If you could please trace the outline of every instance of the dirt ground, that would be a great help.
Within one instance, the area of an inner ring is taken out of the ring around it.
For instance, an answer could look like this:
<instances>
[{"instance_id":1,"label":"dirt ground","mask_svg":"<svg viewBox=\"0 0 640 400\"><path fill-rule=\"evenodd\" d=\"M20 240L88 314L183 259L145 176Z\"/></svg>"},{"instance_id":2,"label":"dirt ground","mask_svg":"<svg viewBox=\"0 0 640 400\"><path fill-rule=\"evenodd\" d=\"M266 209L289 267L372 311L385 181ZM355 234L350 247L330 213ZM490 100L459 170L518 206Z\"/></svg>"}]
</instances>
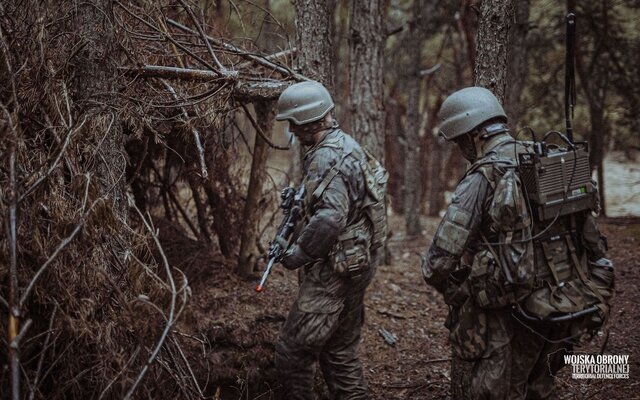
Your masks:
<instances>
[{"instance_id":1,"label":"dirt ground","mask_svg":"<svg viewBox=\"0 0 640 400\"><path fill-rule=\"evenodd\" d=\"M419 266L419 256L430 242L439 220L423 218L424 234L418 237L404 237L401 217L393 216L390 221L394 231L390 241L393 263L380 268L366 295L366 321L360 353L373 399L448 399L450 383L449 361L450 353L447 332L443 325L447 310L440 296L422 282ZM278 399L273 368L274 341L297 291L297 276L277 265L263 294L254 293L255 281L242 281L222 266L233 264L232 260L215 259L213 268L190 268L194 301L179 329L191 354L197 354L193 367L200 382L207 382L203 389L208 396L219 399ZM601 230L608 236L611 257L616 267L616 289L610 323L607 330L576 352L597 354L606 341L605 354L630 354L630 376L628 380L573 380L567 367L557 376L559 399L640 399L640 256L640 218L600 219ZM380 333L381 328L397 336L396 345L387 344ZM322 391L322 380L318 377L317 391Z\"/></svg>"},{"instance_id":2,"label":"dirt ground","mask_svg":"<svg viewBox=\"0 0 640 400\"><path fill-rule=\"evenodd\" d=\"M264 293L257 294L254 290L258 276L248 281L241 280L231 272L235 261L196 252L185 258L185 247L179 244L174 258L178 264L190 260L197 260L184 268L188 272L193 291L193 302L179 328L196 359L194 371L206 395L220 400L253 399L278 399L278 388L273 368L274 346L280 328L297 293L297 274L275 265ZM405 237L403 217L395 215L390 217L392 263L380 268L366 295L366 318L360 351L372 399L448 399L450 390L450 350L447 331L444 326L447 309L440 296L423 282L419 265L420 257L430 243L440 218L422 218L423 234L417 237ZM607 210L614 218L600 218L599 223L610 244L609 256L615 264L617 281L611 317L607 329L582 348L576 349L576 353L598 354L603 346L605 354L629 354L630 372L629 380L573 380L568 367L563 369L557 379L559 399L640 399L640 240L640 217L628 217L624 215L640 215L640 164L625 159L621 153L610 153L606 160L606 176ZM271 155L268 169L279 184L286 184L283 172L289 169L289 158L280 151ZM381 329L398 337L394 345L387 344L381 334ZM324 385L318 373L316 388L321 400L326 398Z\"/></svg>"}]
</instances>

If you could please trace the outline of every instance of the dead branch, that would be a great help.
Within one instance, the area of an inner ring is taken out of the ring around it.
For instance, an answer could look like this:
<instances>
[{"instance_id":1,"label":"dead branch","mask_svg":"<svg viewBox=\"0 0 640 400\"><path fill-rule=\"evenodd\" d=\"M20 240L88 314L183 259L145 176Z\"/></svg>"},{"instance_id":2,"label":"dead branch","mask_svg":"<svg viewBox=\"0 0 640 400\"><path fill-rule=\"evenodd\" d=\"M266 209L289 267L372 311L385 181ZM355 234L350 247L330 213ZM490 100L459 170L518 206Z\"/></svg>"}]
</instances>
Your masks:
<instances>
[{"instance_id":1,"label":"dead branch","mask_svg":"<svg viewBox=\"0 0 640 400\"><path fill-rule=\"evenodd\" d=\"M40 354L36 371L33 383L29 389L29 400L33 400L35 395L35 391L38 387L40 374L41 373L45 355L49 346L50 339L53 332L53 324L58 307L56 303L55 305L49 321L49 324L43 348Z\"/></svg>"},{"instance_id":2,"label":"dead branch","mask_svg":"<svg viewBox=\"0 0 640 400\"><path fill-rule=\"evenodd\" d=\"M124 366L109 382L103 390L98 398L98 400L102 399L119 376L121 376L128 368L131 363L137 358L138 354L140 351L140 346L136 347L136 348L131 356Z\"/></svg>"},{"instance_id":3,"label":"dead branch","mask_svg":"<svg viewBox=\"0 0 640 400\"><path fill-rule=\"evenodd\" d=\"M77 132L82 128L86 121L88 116L86 114L81 124L75 128L70 127L64 141L58 154L47 170L40 176L36 179L37 173L30 178L27 179L25 185L29 184L29 181L35 179L36 181L29 185L29 187L18 197L18 202L20 202L27 196L31 193L41 184L45 181L50 174L54 171L58 164L60 160L64 155L69 144L75 132Z\"/></svg>"},{"instance_id":4,"label":"dead branch","mask_svg":"<svg viewBox=\"0 0 640 400\"><path fill-rule=\"evenodd\" d=\"M420 76L429 76L433 74L439 70L441 66L441 64L440 63L436 63L435 65L427 69L424 69L420 71Z\"/></svg>"},{"instance_id":5,"label":"dead branch","mask_svg":"<svg viewBox=\"0 0 640 400\"><path fill-rule=\"evenodd\" d=\"M10 204L9 215L10 247L10 266L9 311L9 318L8 339L10 344L18 334L20 318L22 309L19 305L18 300L17 255L17 198L16 175L15 160L16 162L16 148L15 143L10 142L9 169L9 175L10 187L8 195L8 199ZM17 349L9 347L9 354L11 369L11 391L13 400L20 400L20 376L19 355ZM12 139L17 141L17 137Z\"/></svg>"},{"instance_id":6,"label":"dead branch","mask_svg":"<svg viewBox=\"0 0 640 400\"><path fill-rule=\"evenodd\" d=\"M54 251L38 270L29 283L27 287L24 291L18 303L18 309L22 310L32 290L42 274L56 258L59 253L70 243L73 241L84 225L88 216L91 212L97 203L105 199L102 197L95 200L89 208L88 210L84 211L79 221L73 231L64 239L60 243ZM88 193L90 181L90 177L87 175L87 182L85 192L85 197L83 203L83 208L88 197Z\"/></svg>"},{"instance_id":7,"label":"dead branch","mask_svg":"<svg viewBox=\"0 0 640 400\"><path fill-rule=\"evenodd\" d=\"M172 79L177 79L191 81L210 81L214 79L220 79L215 74L207 70L192 69L151 65L147 65L137 68L119 68L128 75L136 77ZM278 80L270 80L265 79L256 81L244 80L237 80L233 88L233 95L237 100L250 102L255 101L263 101L277 99L279 95L292 83Z\"/></svg>"},{"instance_id":8,"label":"dead branch","mask_svg":"<svg viewBox=\"0 0 640 400\"><path fill-rule=\"evenodd\" d=\"M181 110L184 118L184 123L191 128L192 133L194 137L194 141L197 149L201 170L201 174L203 179L207 179L208 175L207 169L205 161L204 150L200 139L200 135L197 129L191 126L189 122L189 116L185 108L181 106ZM176 101L180 101L173 87L164 80L161 80L163 84L172 95L172 96Z\"/></svg>"},{"instance_id":9,"label":"dead branch","mask_svg":"<svg viewBox=\"0 0 640 400\"><path fill-rule=\"evenodd\" d=\"M297 52L297 48L294 48L282 51L265 56L257 55L255 56L267 61L274 61L285 57L294 56ZM234 67L238 70L242 70L252 65L257 63L257 61L252 59L252 60L237 65Z\"/></svg>"},{"instance_id":10,"label":"dead branch","mask_svg":"<svg viewBox=\"0 0 640 400\"><path fill-rule=\"evenodd\" d=\"M285 77L292 77L299 81L305 81L310 79L302 75L295 72L284 66L277 64L248 52L239 48L234 45L218 39L213 38L207 35L207 39L216 45L221 47L228 51L268 68L276 71L280 73ZM171 25L185 32L196 34L196 32L174 20L168 18L167 22Z\"/></svg>"},{"instance_id":11,"label":"dead branch","mask_svg":"<svg viewBox=\"0 0 640 400\"><path fill-rule=\"evenodd\" d=\"M212 58L220 70L223 74L227 72L227 70L220 62L216 56L211 46L210 42L207 38L201 26L198 22L190 6L183 0L178 0L179 2L185 9L189 15L192 21L196 27L201 38L206 45L209 52Z\"/></svg>"},{"instance_id":12,"label":"dead branch","mask_svg":"<svg viewBox=\"0 0 640 400\"><path fill-rule=\"evenodd\" d=\"M163 36L163 38L167 40L193 58L201 64L218 75L224 75L223 71L219 71L210 64L184 45L176 40L170 35L167 34L160 29L139 16L130 10L120 2L116 0L115 4L119 5L122 9L135 19L141 22L153 30L157 32ZM230 73L234 74L234 71L230 71Z\"/></svg>"},{"instance_id":13,"label":"dead branch","mask_svg":"<svg viewBox=\"0 0 640 400\"><path fill-rule=\"evenodd\" d=\"M28 319L22 326L18 335L15 336L11 341L9 347L16 350L20 347L19 346L20 342L28 330L31 325L32 325L33 321L32 319Z\"/></svg>"},{"instance_id":14,"label":"dead branch","mask_svg":"<svg viewBox=\"0 0 640 400\"><path fill-rule=\"evenodd\" d=\"M140 372L135 381L128 391L124 398L125 399L131 399L131 398L138 386L145 376L149 368L153 363L166 339L171 327L175 323L174 315L177 295L177 291L169 263L154 229L150 225L133 201L130 202L135 209L144 225L147 229L152 237L161 256L171 291L171 297L169 310L169 314L166 318L167 322L155 348Z\"/></svg>"},{"instance_id":15,"label":"dead branch","mask_svg":"<svg viewBox=\"0 0 640 400\"><path fill-rule=\"evenodd\" d=\"M200 396L201 397L203 397L203 393L198 381L187 358L179 345L178 341L173 336L172 338L173 342L177 349L181 357L189 372L190 376L194 383L197 389Z\"/></svg>"},{"instance_id":16,"label":"dead branch","mask_svg":"<svg viewBox=\"0 0 640 400\"><path fill-rule=\"evenodd\" d=\"M289 150L290 146L285 147L274 144L266 135L261 128L257 123L249 111L244 104L240 104L245 113L247 117L256 131L269 146L275 149L280 150Z\"/></svg>"}]
</instances>

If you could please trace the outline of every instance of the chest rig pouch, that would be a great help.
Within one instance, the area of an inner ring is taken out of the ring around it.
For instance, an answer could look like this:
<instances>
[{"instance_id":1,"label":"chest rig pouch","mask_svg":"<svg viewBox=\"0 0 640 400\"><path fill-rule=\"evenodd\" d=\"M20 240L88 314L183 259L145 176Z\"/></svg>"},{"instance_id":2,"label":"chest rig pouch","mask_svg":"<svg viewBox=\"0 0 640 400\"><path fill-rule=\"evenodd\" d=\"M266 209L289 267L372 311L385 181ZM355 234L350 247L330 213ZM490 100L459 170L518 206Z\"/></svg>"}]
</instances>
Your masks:
<instances>
[{"instance_id":1,"label":"chest rig pouch","mask_svg":"<svg viewBox=\"0 0 640 400\"><path fill-rule=\"evenodd\" d=\"M387 228L386 207L386 185L388 177L388 173L370 153L363 149L366 155L359 163L364 176L365 192L365 198L358 217L355 222L346 227L339 236L336 243L330 252L328 261L334 273L340 276L358 280L370 267L371 252L383 245L386 239ZM319 199L332 181L340 173L340 169L345 160L352 155L352 150L344 146L341 160L336 163L313 191L312 196L312 201Z\"/></svg>"},{"instance_id":2,"label":"chest rig pouch","mask_svg":"<svg viewBox=\"0 0 640 400\"><path fill-rule=\"evenodd\" d=\"M370 267L370 234L367 228L366 220L363 217L358 223L351 225L339 236L336 244L331 251L329 257L329 262L332 269L337 275L354 279L358 279Z\"/></svg>"}]
</instances>

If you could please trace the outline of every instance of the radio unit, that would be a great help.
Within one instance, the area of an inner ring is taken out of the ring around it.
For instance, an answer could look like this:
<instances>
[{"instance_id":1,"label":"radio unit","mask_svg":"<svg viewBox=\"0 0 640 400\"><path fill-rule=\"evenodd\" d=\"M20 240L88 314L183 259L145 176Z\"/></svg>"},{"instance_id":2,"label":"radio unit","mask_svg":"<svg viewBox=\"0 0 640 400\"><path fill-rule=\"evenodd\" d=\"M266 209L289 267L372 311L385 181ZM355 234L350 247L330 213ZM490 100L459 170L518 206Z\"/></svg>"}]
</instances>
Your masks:
<instances>
[{"instance_id":1,"label":"radio unit","mask_svg":"<svg viewBox=\"0 0 640 400\"><path fill-rule=\"evenodd\" d=\"M576 143L574 149L569 149L548 145L544 142L536 142L534 146L534 152L519 154L520 175L535 217L540 221L550 220L561 216L585 210L596 208L596 197L594 185L591 179L588 148L586 143Z\"/></svg>"}]
</instances>

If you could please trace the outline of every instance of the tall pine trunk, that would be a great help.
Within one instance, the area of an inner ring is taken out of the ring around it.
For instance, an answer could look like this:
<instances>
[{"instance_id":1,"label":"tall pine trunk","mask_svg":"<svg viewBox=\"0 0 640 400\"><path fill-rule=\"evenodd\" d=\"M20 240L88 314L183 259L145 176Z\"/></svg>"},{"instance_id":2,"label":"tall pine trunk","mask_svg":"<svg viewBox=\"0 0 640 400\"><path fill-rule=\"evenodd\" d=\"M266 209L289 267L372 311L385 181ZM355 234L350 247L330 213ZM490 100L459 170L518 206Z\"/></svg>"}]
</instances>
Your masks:
<instances>
[{"instance_id":1,"label":"tall pine trunk","mask_svg":"<svg viewBox=\"0 0 640 400\"><path fill-rule=\"evenodd\" d=\"M385 113L383 103L384 90L383 83L384 60L383 55L384 45L383 0L353 0L352 7L352 16L349 40L350 58L349 62L350 90L350 99L349 104L351 132L361 145L367 148L382 162L384 158L385 126Z\"/></svg>"},{"instance_id":2,"label":"tall pine trunk","mask_svg":"<svg viewBox=\"0 0 640 400\"><path fill-rule=\"evenodd\" d=\"M483 0L480 7L480 12L476 46L475 79L475 84L491 90L502 104L505 100L505 90L507 83L507 64L509 36L509 32L514 20L515 14L514 0Z\"/></svg>"},{"instance_id":3,"label":"tall pine trunk","mask_svg":"<svg viewBox=\"0 0 640 400\"><path fill-rule=\"evenodd\" d=\"M424 16L427 0L415 0L413 7L413 19L410 29L410 34L407 45L411 50L407 74L409 79L408 86L407 122L406 124L405 135L404 192L404 203L405 225L407 235L419 235L422 229L420 221L422 186L421 176L420 137L420 131L422 118L420 106L422 79L420 72L422 61L422 50L424 39Z\"/></svg>"}]
</instances>

